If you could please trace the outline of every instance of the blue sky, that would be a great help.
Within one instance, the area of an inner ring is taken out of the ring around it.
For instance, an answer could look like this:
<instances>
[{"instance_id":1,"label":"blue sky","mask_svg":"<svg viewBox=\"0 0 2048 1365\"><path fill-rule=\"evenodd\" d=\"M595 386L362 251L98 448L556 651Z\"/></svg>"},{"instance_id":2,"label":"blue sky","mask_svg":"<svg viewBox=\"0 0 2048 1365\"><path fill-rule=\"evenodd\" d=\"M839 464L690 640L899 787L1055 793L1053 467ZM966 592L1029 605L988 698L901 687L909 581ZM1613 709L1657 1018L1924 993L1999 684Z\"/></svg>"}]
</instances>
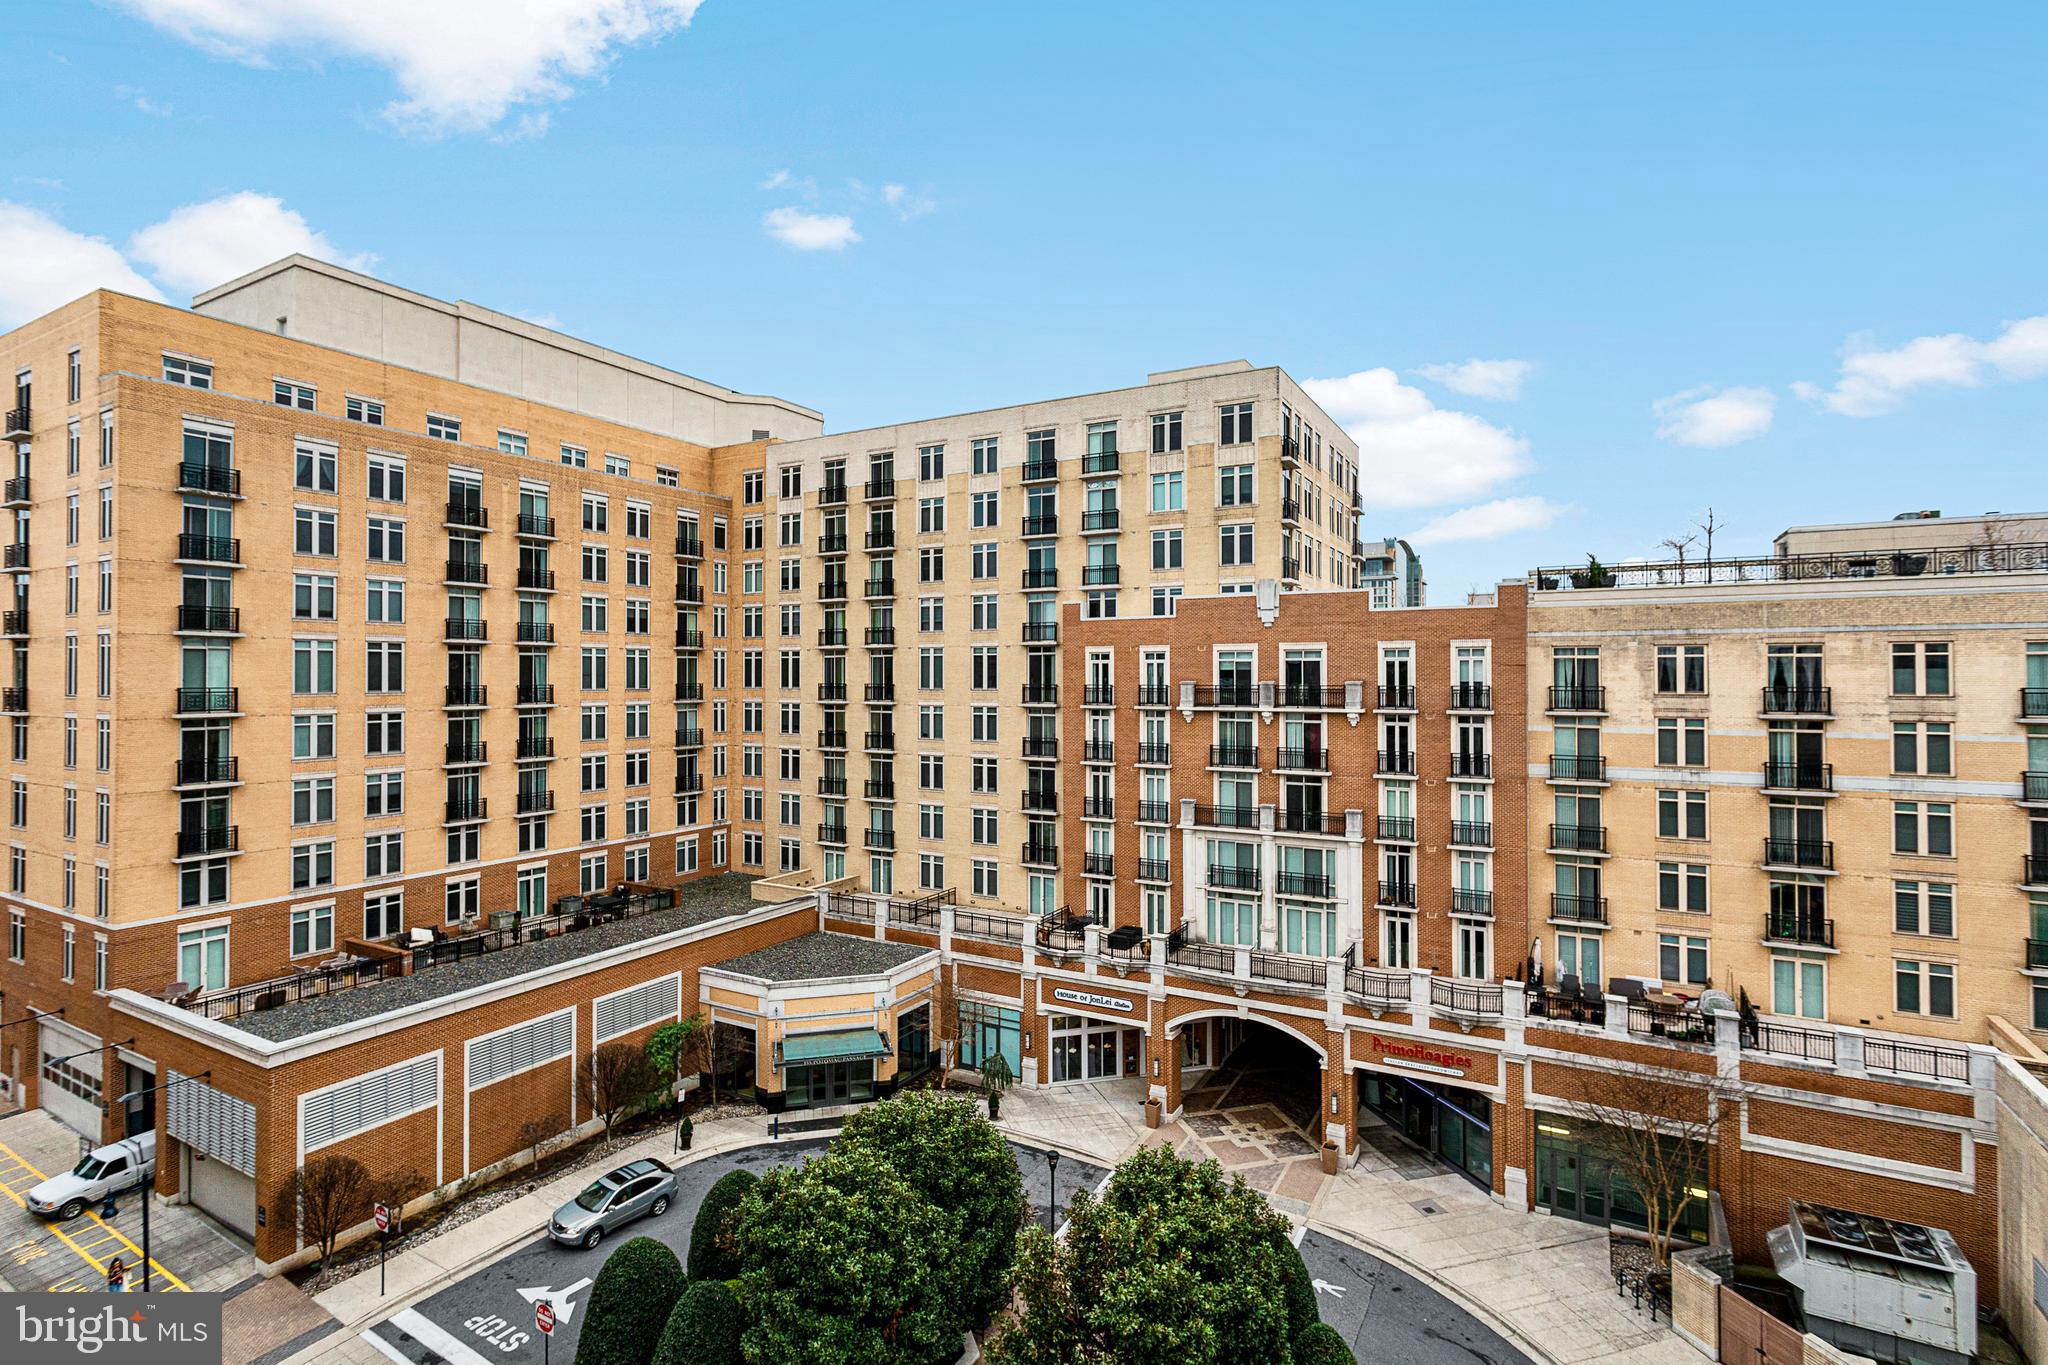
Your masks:
<instances>
[{"instance_id":1,"label":"blue sky","mask_svg":"<svg viewBox=\"0 0 2048 1365\"><path fill-rule=\"evenodd\" d=\"M0 327L101 282L182 300L213 277L307 247L427 292L512 310L722 383L811 403L838 429L1135 383L1149 370L1240 356L1311 380L1363 442L1369 532L1422 536L1434 602L1546 561L1643 556L1715 507L1722 551L1761 550L1784 525L1938 507L1955 514L2048 505L2048 222L2044 222L2048 12L2038 5L1382 6L820 4L669 0L153 0L50 3L13 11L0 201Z\"/></svg>"}]
</instances>

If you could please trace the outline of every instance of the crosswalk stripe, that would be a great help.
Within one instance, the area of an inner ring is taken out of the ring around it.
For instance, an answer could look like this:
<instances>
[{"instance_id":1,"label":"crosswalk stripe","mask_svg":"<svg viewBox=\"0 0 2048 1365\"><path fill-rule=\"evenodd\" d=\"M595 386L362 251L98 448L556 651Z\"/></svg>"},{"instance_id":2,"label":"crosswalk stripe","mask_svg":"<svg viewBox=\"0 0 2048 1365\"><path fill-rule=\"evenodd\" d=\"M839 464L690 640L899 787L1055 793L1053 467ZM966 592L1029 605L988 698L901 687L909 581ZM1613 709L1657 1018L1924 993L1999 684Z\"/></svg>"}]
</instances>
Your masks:
<instances>
[{"instance_id":1,"label":"crosswalk stripe","mask_svg":"<svg viewBox=\"0 0 2048 1365\"><path fill-rule=\"evenodd\" d=\"M413 1309L406 1309L395 1315L390 1321L453 1365L488 1365L486 1358Z\"/></svg>"}]
</instances>

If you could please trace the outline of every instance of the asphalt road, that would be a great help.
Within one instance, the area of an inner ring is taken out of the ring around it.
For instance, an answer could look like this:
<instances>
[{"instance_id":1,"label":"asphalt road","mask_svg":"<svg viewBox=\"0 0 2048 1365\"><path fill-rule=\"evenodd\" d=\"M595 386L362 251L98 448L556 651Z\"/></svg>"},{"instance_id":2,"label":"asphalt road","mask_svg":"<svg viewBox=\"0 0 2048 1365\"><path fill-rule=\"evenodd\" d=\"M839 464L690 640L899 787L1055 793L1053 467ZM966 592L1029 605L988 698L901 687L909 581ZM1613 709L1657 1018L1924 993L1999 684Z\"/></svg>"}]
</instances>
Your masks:
<instances>
[{"instance_id":1,"label":"asphalt road","mask_svg":"<svg viewBox=\"0 0 2048 1365\"><path fill-rule=\"evenodd\" d=\"M362 1334L390 1360L418 1365L530 1365L571 1365L591 1280L611 1252L628 1237L647 1235L665 1242L686 1260L689 1232L703 1197L719 1177L737 1167L760 1171L796 1163L827 1148L828 1140L816 1139L742 1149L680 1167L678 1202L662 1217L644 1219L616 1232L593 1250L559 1247L541 1236ZM1312 1276L1323 1282L1318 1297L1323 1317L1342 1333L1363 1365L1526 1365L1526 1358L1438 1293L1369 1254L1312 1231L1300 1243ZM1013 1144L1035 1218L1045 1219L1048 1191L1047 1168L1041 1152ZM1108 1171L1068 1156L1058 1166L1058 1196L1062 1205L1081 1184L1098 1185ZM545 1347L534 1327L533 1300L543 1297L552 1301L559 1321Z\"/></svg>"}]
</instances>

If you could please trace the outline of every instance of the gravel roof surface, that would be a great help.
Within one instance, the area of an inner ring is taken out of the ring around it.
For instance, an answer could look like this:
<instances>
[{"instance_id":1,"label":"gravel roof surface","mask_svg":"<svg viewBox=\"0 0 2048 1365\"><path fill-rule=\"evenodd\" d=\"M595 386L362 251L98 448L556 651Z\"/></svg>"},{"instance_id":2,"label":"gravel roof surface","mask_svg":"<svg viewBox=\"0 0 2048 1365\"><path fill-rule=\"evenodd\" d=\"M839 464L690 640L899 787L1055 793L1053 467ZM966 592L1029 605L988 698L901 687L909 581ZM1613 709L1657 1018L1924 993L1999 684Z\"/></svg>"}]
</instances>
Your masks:
<instances>
[{"instance_id":1,"label":"gravel roof surface","mask_svg":"<svg viewBox=\"0 0 2048 1365\"><path fill-rule=\"evenodd\" d=\"M754 907L750 875L727 873L678 886L676 907L511 947L353 989L317 997L223 1021L227 1026L272 1041L287 1041L333 1027L371 1019L418 1004L546 968L568 964L600 952L722 918L741 915Z\"/></svg>"},{"instance_id":2,"label":"gravel roof surface","mask_svg":"<svg viewBox=\"0 0 2048 1365\"><path fill-rule=\"evenodd\" d=\"M778 982L885 973L933 950L919 945L886 942L820 930L710 965L717 969Z\"/></svg>"}]
</instances>

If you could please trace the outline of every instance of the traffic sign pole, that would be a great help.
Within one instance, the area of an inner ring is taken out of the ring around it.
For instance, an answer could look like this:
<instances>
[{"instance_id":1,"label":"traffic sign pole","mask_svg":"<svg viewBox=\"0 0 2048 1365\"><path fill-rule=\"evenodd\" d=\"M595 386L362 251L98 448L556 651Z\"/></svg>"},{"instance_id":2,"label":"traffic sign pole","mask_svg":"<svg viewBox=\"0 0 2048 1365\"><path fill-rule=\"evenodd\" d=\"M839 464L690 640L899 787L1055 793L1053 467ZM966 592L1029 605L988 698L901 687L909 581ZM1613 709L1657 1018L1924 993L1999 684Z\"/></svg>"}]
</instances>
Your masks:
<instances>
[{"instance_id":1,"label":"traffic sign pole","mask_svg":"<svg viewBox=\"0 0 2048 1365\"><path fill-rule=\"evenodd\" d=\"M548 1365L551 1337L556 1324L556 1313L550 1300L543 1298L535 1301L535 1325L543 1340L543 1365Z\"/></svg>"},{"instance_id":2,"label":"traffic sign pole","mask_svg":"<svg viewBox=\"0 0 2048 1365\"><path fill-rule=\"evenodd\" d=\"M385 1270L388 1245L394 1221L390 1207L381 1200L373 1204L373 1216L380 1243L379 1272L379 1287L380 1298L385 1294L386 1278Z\"/></svg>"}]
</instances>

